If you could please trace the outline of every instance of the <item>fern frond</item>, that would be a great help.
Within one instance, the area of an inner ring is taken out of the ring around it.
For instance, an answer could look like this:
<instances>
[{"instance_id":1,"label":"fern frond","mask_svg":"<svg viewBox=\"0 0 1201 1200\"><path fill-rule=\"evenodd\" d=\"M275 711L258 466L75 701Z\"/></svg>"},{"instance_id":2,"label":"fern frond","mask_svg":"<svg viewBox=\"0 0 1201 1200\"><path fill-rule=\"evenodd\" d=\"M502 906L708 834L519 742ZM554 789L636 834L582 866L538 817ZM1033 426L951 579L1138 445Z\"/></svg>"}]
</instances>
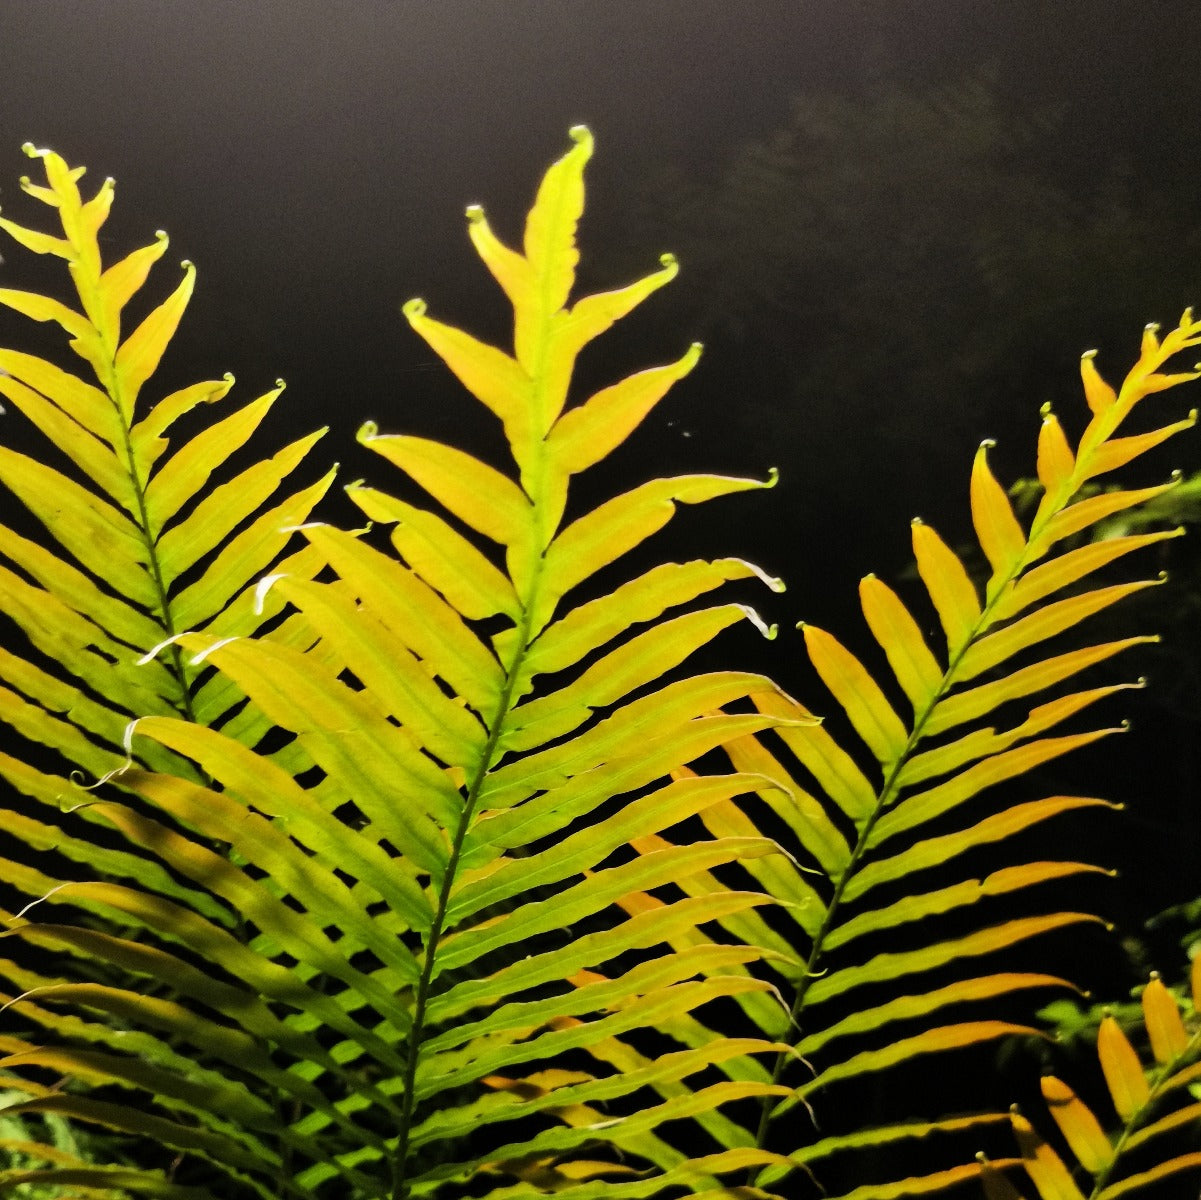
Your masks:
<instances>
[{"instance_id":1,"label":"fern frond","mask_svg":"<svg viewBox=\"0 0 1201 1200\"><path fill-rule=\"evenodd\" d=\"M676 612L730 580L768 577L739 559L661 565L605 594L583 588L687 505L764 486L756 480L699 475L647 483L568 520L568 483L619 445L699 356L699 348L569 405L572 368L580 349L676 274L675 261L633 286L569 303L590 134L576 129L573 149L547 172L527 222L522 253L502 246L477 208L469 212L470 237L514 307L513 353L489 346L407 304L408 321L503 425L516 474L425 438L362 429L359 439L431 496L428 510L363 484L348 492L371 521L392 525L391 549L321 523L301 523L303 570L283 563L258 585L258 607L287 605L294 637L244 637L220 628L171 633L158 655L192 673L217 669L197 694L249 696L253 712L292 740L270 757L203 724L151 709L126 732L131 763L114 780L139 803L96 797L88 811L178 881L176 894L156 894L119 881L75 883L48 893L13 929L24 942L121 968L120 980L62 985L21 974L13 1007L60 1037L54 1050L17 1049L13 1063L54 1065L105 1086L104 1097L31 1095L22 1112L60 1112L147 1137L220 1173L237 1195L406 1197L463 1186L517 1196L550 1179L568 1195L650 1196L679 1184L716 1193L730 1174L783 1162L756 1146L676 1146L676 1127L735 1128L725 1108L787 1094L757 1058L789 1051L779 1039L682 1036L648 1057L624 1057L624 1038L643 1042L731 997L779 1006L771 984L745 969L773 949L698 938L700 925L754 912L767 898L748 889L690 898L688 881L716 869L782 859L779 845L756 830L631 854L630 839L664 836L741 795L775 786L756 771L695 776L685 768L728 740L805 719L756 710L749 698L779 691L766 677L734 671L677 679L674 670L721 631L748 620L770 635L751 608L729 603ZM40 920L60 904L104 912L114 933ZM138 1040L99 1051L91 1030L118 1023ZM193 764L189 773L155 768L178 758ZM692 936L697 943L680 953L662 943ZM170 480L159 493L164 510L174 502Z\"/></svg>"},{"instance_id":2,"label":"fern frond","mask_svg":"<svg viewBox=\"0 0 1201 1200\"><path fill-rule=\"evenodd\" d=\"M49 897L71 908L70 918L135 929L137 918L119 916L104 890L120 879L150 891L150 903L179 904L230 930L239 920L204 888L181 883L154 853L106 837L80 777L106 778L128 762L124 733L131 719L153 714L246 725L247 712L227 721L246 696L225 689L218 703L177 652L146 663L145 654L184 627L248 635L274 620L280 609L255 611L253 586L263 571L284 561L298 573L321 566L311 553L296 553L288 527L305 520L332 482L332 473L297 492L280 489L321 434L301 438L271 458L241 468L218 487L211 481L253 436L284 386L229 414L169 455L177 420L228 395L234 378L196 383L151 402L144 396L191 297L196 271L187 262L175 291L139 318L131 316L134 302L168 245L165 233L112 265L102 262L99 235L114 195L110 179L87 201L79 191L82 168L70 168L56 153L25 146L46 172L46 187L23 179L23 190L52 209L62 237L0 218L0 226L25 248L65 260L74 292L71 304L32 292L0 289L0 303L17 314L62 328L84 369L77 372L35 355L0 347L0 392L53 452L44 459L0 446L0 480L40 524L45 538L0 525L0 598L20 637L0 652L0 718L27 743L0 752L0 774L19 796L5 804L4 900ZM58 1165L4 1173L0 1187L53 1182L80 1195L195 1195L161 1176L49 1159ZM61 983L5 959L0 974L15 991L0 998L55 1041L65 1035L104 1045L113 1031L16 998L31 991L62 1001ZM40 943L75 960L65 975L89 981L108 979L122 957L101 933L81 929L75 937ZM84 1057L69 1063L21 1039L10 1039L8 1069L45 1067L94 1076ZM188 759L149 743L137 747L138 763L194 777ZM25 915L2 912L10 932L25 936ZM206 1100L183 1088L192 1111Z\"/></svg>"},{"instance_id":3,"label":"fern frond","mask_svg":"<svg viewBox=\"0 0 1201 1200\"><path fill-rule=\"evenodd\" d=\"M782 728L777 735L831 807L820 843L811 833L804 843L830 877L831 889L809 904L806 961L793 980L792 1018L802 1028L819 1027L798 1037L796 1049L816 1062L814 1077L800 1084L797 1097L814 1097L825 1085L922 1054L1005 1034L1006 1023L984 1020L938 1026L941 1011L1026 988L1064 985L1064 981L1022 972L958 980L865 1009L824 1030L816 1008L836 998L852 1007L879 982L907 993L929 971L1013 947L1028 938L1095 918L1077 911L1019 917L945 940L928 941L914 922L1096 869L1079 862L1032 862L923 892L921 872L954 863L970 851L1021 833L1049 817L1103 803L1076 796L1024 802L987 815L974 808L971 823L932 836L927 829L937 820L942 831L985 790L1114 732L1106 728L1051 735L1060 724L1128 684L1083 689L1028 708L1001 731L979 723L1003 705L1016 705L1145 639L1136 637L1046 656L1043 644L1155 580L1092 587L1093 574L1118 558L1180 532L1154 532L1056 553L1062 541L1115 511L1143 502L1172 486L1115 492L1071 502L1087 481L1124 464L1195 422L1196 414L1145 434L1115 436L1140 399L1197 376L1160 371L1176 353L1201 343L1201 328L1188 313L1162 341L1148 329L1139 360L1118 393L1107 387L1086 355L1081 372L1092 419L1074 450L1049 407L1044 409L1037 464L1044 495L1028 528L1022 525L988 464L988 442L979 451L972 471L971 508L977 539L992 574L979 592L962 560L927 524L914 522L913 543L918 572L946 636L945 656L930 648L915 617L894 590L872 575L859 588L863 614L892 671L879 682L858 657L822 629L802 627L811 662L861 743L845 747L823 728ZM861 958L855 939L886 930L904 932L917 948ZM840 1031L890 1036L885 1049L830 1051L832 1035ZM768 753L752 738L730 748L740 770ZM892 901L882 885L901 879L917 881L905 898ZM904 717L889 693L896 688L913 714ZM762 710L782 714L782 702L768 698ZM917 1018L919 1032L904 1038L899 1032ZM855 831L845 844L837 832L848 825ZM788 1109L778 1105L762 1130ZM811 812L822 803L805 793Z\"/></svg>"},{"instance_id":4,"label":"fern frond","mask_svg":"<svg viewBox=\"0 0 1201 1200\"><path fill-rule=\"evenodd\" d=\"M778 1055L771 1079L794 1079L794 1096L774 1105L767 1102L753 1143L787 1151L795 1162L807 1160L795 1130L798 1104L820 1106L823 1089L927 1055L1035 1030L989 1017L986 1006L1023 991L1073 987L1068 981L1045 973L991 968L990 958L1054 931L1099 920L1085 911L1043 911L995 922L993 898L1035 894L1040 885L1100 871L1079 861L1018 862L980 879L957 864L1067 812L1115 806L1074 795L1021 801L989 813L976 802L982 792L1117 731L1105 728L1057 734L1064 722L1131 684L1088 687L1029 707L1031 698L1150 638L1135 637L1047 654L1043 644L1157 580L1094 587L1092 577L1111 562L1181 531L1144 533L1056 553L1061 543L1107 517L1160 495L1174 484L1072 499L1088 481L1127 462L1195 422L1196 415L1141 435L1115 436L1140 399L1197 376L1160 372L1173 355L1201 343L1201 326L1188 314L1162 341L1148 330L1139 361L1118 393L1107 388L1087 355L1081 370L1092 419L1074 451L1050 409L1044 409L1038 459L1044 496L1029 527L1023 527L989 466L987 442L975 459L971 487L972 522L991 576L979 590L963 561L928 524L914 522L912 530L918 573L945 634L945 653L932 648L904 600L875 575L862 580L859 599L868 625L888 664L889 674L874 673L834 636L809 624L802 627L810 660L854 734L847 742L822 726L780 726L768 741L752 732L726 744L734 769L785 782L785 789L759 792L770 821L796 839L784 844L828 879L827 885L777 858L745 865L785 919L768 927L755 912L719 919L729 935L785 952L764 961L790 999L790 1017L742 1005L756 1027L793 1046L805 1069ZM714 837L756 829L760 819L743 800L706 809L701 818ZM808 717L808 711L784 697L762 694L753 699L765 715ZM921 1191L926 1185L915 1177L898 1184L866 1185L854 1195L879 1196ZM723 883L710 872L685 884L693 895L717 895ZM880 950L882 936L903 938L904 951ZM634 843L642 852L666 848L662 838ZM1001 730L986 723L999 709L1008 720Z\"/></svg>"},{"instance_id":5,"label":"fern frond","mask_svg":"<svg viewBox=\"0 0 1201 1200\"><path fill-rule=\"evenodd\" d=\"M44 542L0 525L0 602L27 642L0 652L0 720L53 754L33 753L34 769L20 755L0 754L0 774L32 804L12 813L10 829L33 852L54 849L86 870L137 879L174 896L179 890L155 864L102 847L79 823L93 821L84 793L55 770L103 777L124 764L123 729L135 716L177 714L219 723L242 698L228 694L214 706L178 652L148 663L140 661L148 651L183 628L206 628L229 634L250 634L275 616L237 598L251 595L258 576L288 553L287 526L306 519L333 476L277 499L272 512L257 516L321 435L310 435L214 487L209 478L246 445L281 392L283 384L211 425L168 457L174 424L199 406L222 401L234 378L192 384L152 403L143 396L192 295L196 271L188 262L172 294L137 321L129 313L151 270L168 248L165 234L113 264L102 262L99 234L114 196L110 179L87 201L79 191L82 168L70 168L56 153L24 147L45 170L47 186L21 181L25 191L52 209L63 234L48 234L0 217L0 226L27 249L65 259L75 294L71 304L35 293L0 288L0 304L26 317L61 327L85 369L78 374L42 357L0 347L0 392L64 461L57 466L9 447L0 447L0 479L49 535ZM147 744L143 765L187 773L187 761ZM15 865L5 879L19 888L20 871ZM79 816L67 822L61 810L74 807ZM305 569L294 553L291 569Z\"/></svg>"}]
</instances>

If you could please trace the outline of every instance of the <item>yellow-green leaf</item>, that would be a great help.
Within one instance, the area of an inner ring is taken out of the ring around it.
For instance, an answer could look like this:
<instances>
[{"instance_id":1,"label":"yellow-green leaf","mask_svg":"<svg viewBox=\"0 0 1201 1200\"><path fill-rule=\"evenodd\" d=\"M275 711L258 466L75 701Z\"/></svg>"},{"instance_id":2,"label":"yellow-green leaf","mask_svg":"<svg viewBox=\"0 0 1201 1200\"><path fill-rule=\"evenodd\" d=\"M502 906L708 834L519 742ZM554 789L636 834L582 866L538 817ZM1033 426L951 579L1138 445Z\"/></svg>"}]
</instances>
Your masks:
<instances>
[{"instance_id":1,"label":"yellow-green leaf","mask_svg":"<svg viewBox=\"0 0 1201 1200\"><path fill-rule=\"evenodd\" d=\"M1141 1064L1131 1043L1112 1016L1105 1015L1098 1030L1098 1052L1102 1068L1116 1111L1124 1122L1129 1122L1150 1098L1150 1089Z\"/></svg>"},{"instance_id":2,"label":"yellow-green leaf","mask_svg":"<svg viewBox=\"0 0 1201 1200\"><path fill-rule=\"evenodd\" d=\"M141 387L155 371L176 329L194 289L195 270L191 263L184 263L184 278L171 296L148 315L118 349L114 360L118 387L117 400L127 421L131 420L136 399Z\"/></svg>"},{"instance_id":3,"label":"yellow-green leaf","mask_svg":"<svg viewBox=\"0 0 1201 1200\"><path fill-rule=\"evenodd\" d=\"M1183 1022L1177 1000L1154 972L1142 995L1142 1008L1152 1050L1157 1062L1163 1066L1171 1062L1188 1049L1190 1040L1188 1032Z\"/></svg>"},{"instance_id":4,"label":"yellow-green leaf","mask_svg":"<svg viewBox=\"0 0 1201 1200\"><path fill-rule=\"evenodd\" d=\"M856 731L881 763L888 764L898 760L907 746L908 732L882 691L858 659L830 634L813 625L805 624L802 631L813 666L851 721Z\"/></svg>"},{"instance_id":5,"label":"yellow-green leaf","mask_svg":"<svg viewBox=\"0 0 1201 1200\"><path fill-rule=\"evenodd\" d=\"M347 488L347 494L370 520L394 523L391 536L392 543L410 568L465 617L479 620L502 613L516 621L520 613L520 602L509 579L472 544L448 523L434 513L413 506L370 487L355 485Z\"/></svg>"},{"instance_id":6,"label":"yellow-green leaf","mask_svg":"<svg viewBox=\"0 0 1201 1200\"><path fill-rule=\"evenodd\" d=\"M975 588L961 560L945 543L934 529L918 519L911 526L913 547L919 573L935 607L946 636L950 654L956 654L972 635L981 615L980 601Z\"/></svg>"},{"instance_id":7,"label":"yellow-green leaf","mask_svg":"<svg viewBox=\"0 0 1201 1200\"><path fill-rule=\"evenodd\" d=\"M599 462L627 438L676 381L688 374L700 358L700 343L693 343L688 352L674 364L642 371L600 391L585 402L562 415L553 428L547 441L548 452L560 468L570 474L578 473Z\"/></svg>"},{"instance_id":8,"label":"yellow-green leaf","mask_svg":"<svg viewBox=\"0 0 1201 1200\"><path fill-rule=\"evenodd\" d=\"M1064 1163L1051 1147L1047 1145L1025 1118L1015 1110L1011 1114L1011 1120L1027 1172L1038 1190L1040 1200L1085 1200L1085 1196L1077 1186Z\"/></svg>"},{"instance_id":9,"label":"yellow-green leaf","mask_svg":"<svg viewBox=\"0 0 1201 1200\"><path fill-rule=\"evenodd\" d=\"M1114 585L1096 589L1055 602L989 634L971 646L961 659L956 675L959 680L969 680L1002 663L1014 655L1070 628L1092 615L1128 596L1163 581L1152 580Z\"/></svg>"},{"instance_id":10,"label":"yellow-green leaf","mask_svg":"<svg viewBox=\"0 0 1201 1200\"><path fill-rule=\"evenodd\" d=\"M1114 1157L1113 1147L1096 1117L1069 1086L1053 1076L1045 1076L1042 1080L1042 1093L1051 1114L1075 1156L1086 1170L1095 1175L1107 1169Z\"/></svg>"},{"instance_id":11,"label":"yellow-green leaf","mask_svg":"<svg viewBox=\"0 0 1201 1200\"><path fill-rule=\"evenodd\" d=\"M1073 453L1057 418L1048 408L1044 415L1039 435L1037 453L1037 469L1038 477L1048 496L1058 496L1061 490L1071 482L1075 464Z\"/></svg>"},{"instance_id":12,"label":"yellow-green leaf","mask_svg":"<svg viewBox=\"0 0 1201 1200\"><path fill-rule=\"evenodd\" d=\"M481 461L459 450L428 439L411 436L378 434L370 422L358 434L360 441L403 470L460 520L492 540L506 546L518 545L531 535L531 502L512 481Z\"/></svg>"},{"instance_id":13,"label":"yellow-green leaf","mask_svg":"<svg viewBox=\"0 0 1201 1200\"><path fill-rule=\"evenodd\" d=\"M1003 578L1010 574L1024 553L1026 545L1026 536L1013 511L1011 503L989 467L986 454L994 443L986 441L977 452L971 476L970 497L973 524L982 549L992 568L994 578Z\"/></svg>"},{"instance_id":14,"label":"yellow-green leaf","mask_svg":"<svg viewBox=\"0 0 1201 1200\"><path fill-rule=\"evenodd\" d=\"M929 649L916 622L896 593L874 575L868 575L860 582L859 593L864 616L877 641L884 650L899 683L917 712L923 711L937 693L943 682L943 670Z\"/></svg>"}]
</instances>

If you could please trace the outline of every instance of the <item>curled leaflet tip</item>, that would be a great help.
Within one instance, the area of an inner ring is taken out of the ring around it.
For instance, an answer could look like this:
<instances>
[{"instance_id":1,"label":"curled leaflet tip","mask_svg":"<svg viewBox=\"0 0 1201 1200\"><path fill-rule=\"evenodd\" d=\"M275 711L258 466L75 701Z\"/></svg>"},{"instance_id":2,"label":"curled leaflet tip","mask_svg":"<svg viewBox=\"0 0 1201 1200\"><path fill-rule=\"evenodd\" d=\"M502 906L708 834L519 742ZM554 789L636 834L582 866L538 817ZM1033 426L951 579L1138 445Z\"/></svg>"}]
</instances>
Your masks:
<instances>
[{"instance_id":1,"label":"curled leaflet tip","mask_svg":"<svg viewBox=\"0 0 1201 1200\"><path fill-rule=\"evenodd\" d=\"M144 665L150 662L157 657L159 653L170 645L177 643L182 634L174 634L160 642L153 647L138 659L136 661L136 665Z\"/></svg>"},{"instance_id":2,"label":"curled leaflet tip","mask_svg":"<svg viewBox=\"0 0 1201 1200\"><path fill-rule=\"evenodd\" d=\"M254 596L254 606L253 610L256 616L262 616L266 595L277 581L287 577L286 573L277 573L263 577L256 586Z\"/></svg>"},{"instance_id":3,"label":"curled leaflet tip","mask_svg":"<svg viewBox=\"0 0 1201 1200\"><path fill-rule=\"evenodd\" d=\"M195 654L189 661L189 665L199 665L205 661L207 657L225 646L242 639L236 636L232 636L219 639L209 646Z\"/></svg>"},{"instance_id":4,"label":"curled leaflet tip","mask_svg":"<svg viewBox=\"0 0 1201 1200\"><path fill-rule=\"evenodd\" d=\"M72 881L61 883L50 889L41 896L31 901L18 912L14 916L14 920L22 920L26 919L26 914L32 909L50 898L54 894L72 886Z\"/></svg>"}]
</instances>

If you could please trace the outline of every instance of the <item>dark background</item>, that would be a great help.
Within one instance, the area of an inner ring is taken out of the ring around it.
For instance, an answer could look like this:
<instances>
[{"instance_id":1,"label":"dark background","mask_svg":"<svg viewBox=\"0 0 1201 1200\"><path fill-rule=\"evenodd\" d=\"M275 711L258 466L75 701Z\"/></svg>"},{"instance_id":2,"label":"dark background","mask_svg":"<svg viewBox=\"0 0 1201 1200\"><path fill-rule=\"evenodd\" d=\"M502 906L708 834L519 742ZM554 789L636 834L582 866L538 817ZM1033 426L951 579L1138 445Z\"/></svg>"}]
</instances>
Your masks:
<instances>
[{"instance_id":1,"label":"dark background","mask_svg":"<svg viewBox=\"0 0 1201 1200\"><path fill-rule=\"evenodd\" d=\"M119 181L104 246L112 259L168 228L171 262L186 257L199 264L198 292L166 364L164 385L234 372L245 400L283 376L289 384L264 443L330 423L324 450L349 480L381 470L352 436L363 419L496 453L496 434L399 316L400 303L421 294L436 315L498 340L504 337L504 305L464 236L463 206L481 201L501 234L515 240L539 173L567 147L567 127L585 121L598 137L583 236L585 287L613 286L653 269L664 249L681 256L681 277L582 363L586 383L677 356L694 337L708 344L702 366L654 414L590 496L669 471L783 472L779 488L684 515L674 553L745 554L789 580L786 596L755 598L786 630L770 651L748 640L731 655L757 662L821 711L825 701L805 673L794 621L815 620L869 653L853 600L856 580L869 569L895 580L908 561L907 521L919 513L954 542L967 538L967 469L981 437L999 438L995 464L1007 480L1032 472L1039 405L1051 399L1069 430L1081 428L1077 356L1098 345L1102 369L1115 381L1133 361L1144 321L1171 323L1201 291L1201 224L1196 185L1198 31L1180 3L1048 0L985 4L939 0L676 0L276 1L0 0L0 201L7 216L41 223L45 210L19 194L25 139ZM1117 620L1112 635L1169 624L1173 642L1121 671L1153 678L1103 719L1134 718L1134 730L1025 787L1099 793L1128 802L1130 813L1074 830L1072 854L1127 867L1127 885L1103 901L1129 931L1150 913L1198 893L1198 749L1194 542L1173 550L1178 589L1166 608ZM21 288L42 277L27 251L5 245L0 284ZM1200 465L1196 436L1150 466L1150 478ZM0 313L0 338L30 347L22 319ZM1197 400L1172 392L1157 413L1177 415ZM166 265L155 276L164 295L176 277ZM3 437L24 436L10 416Z\"/></svg>"}]
</instances>

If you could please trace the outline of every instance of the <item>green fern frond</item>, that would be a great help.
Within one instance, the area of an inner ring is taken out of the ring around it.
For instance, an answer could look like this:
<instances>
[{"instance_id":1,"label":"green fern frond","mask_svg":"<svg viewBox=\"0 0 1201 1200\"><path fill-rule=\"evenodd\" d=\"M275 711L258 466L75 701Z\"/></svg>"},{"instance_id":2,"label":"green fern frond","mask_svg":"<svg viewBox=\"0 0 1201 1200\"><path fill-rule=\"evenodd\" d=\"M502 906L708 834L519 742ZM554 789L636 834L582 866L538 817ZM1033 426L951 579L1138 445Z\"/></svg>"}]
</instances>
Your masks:
<instances>
[{"instance_id":1,"label":"green fern frond","mask_svg":"<svg viewBox=\"0 0 1201 1200\"><path fill-rule=\"evenodd\" d=\"M145 653L183 628L248 635L279 612L255 613L250 601L257 578L286 554L292 537L284 527L305 520L332 480L332 473L300 491L275 498L285 478L299 466L320 434L310 435L214 487L209 478L247 443L281 392L283 384L212 424L170 456L169 432L192 409L221 401L231 389L233 377L190 385L152 403L143 397L192 295L196 271L188 262L172 294L135 323L128 310L168 245L165 234L110 266L102 262L99 235L114 196L112 179L85 201L78 187L83 168L71 168L54 152L24 148L46 170L46 186L22 180L23 190L52 209L63 234L48 234L0 217L0 226L26 249L65 260L75 294L72 305L37 293L0 288L0 303L22 316L61 327L86 370L78 374L36 355L0 347L0 392L63 460L59 467L7 446L0 448L0 480L40 523L49 539L38 541L0 525L0 604L28 641L0 651L0 719L29 741L49 748L53 755L0 753L0 775L30 802L5 815L8 832L36 854L53 849L90 873L137 879L177 896L179 888L155 865L86 834L87 795L51 766L57 756L64 772L101 778L125 763L124 728L135 717L157 714L220 722L242 698L225 692L217 704L177 649L160 661L141 663ZM6 883L29 896L38 897L57 884L33 869L32 860L2 863ZM186 761L149 745L141 749L145 766L188 772ZM306 569L294 552L285 560L294 571ZM72 807L79 815L71 822L61 814Z\"/></svg>"},{"instance_id":2,"label":"green fern frond","mask_svg":"<svg viewBox=\"0 0 1201 1200\"><path fill-rule=\"evenodd\" d=\"M707 942L665 954L662 943L768 902L753 890L690 899L688 881L715 868L780 859L780 847L756 831L630 855L629 840L663 835L737 796L773 786L756 772L671 777L728 740L794 722L738 702L779 689L763 676L729 671L665 682L683 661L727 627L759 618L741 603L677 611L729 580L767 576L738 559L661 565L606 594L580 597L577 589L664 526L678 506L764 486L760 481L700 475L650 482L567 521L569 481L617 447L700 355L695 346L673 365L643 372L568 406L573 362L582 348L677 273L674 261L632 286L570 303L590 134L578 128L572 149L542 180L519 253L498 242L478 208L468 211L470 237L515 309L512 355L431 318L418 300L406 305L408 321L503 424L516 477L447 445L365 426L359 440L410 476L439 506L427 510L362 484L348 492L370 520L392 525L390 552L324 523L301 523L307 569L277 568L257 588L258 606L288 604L297 639L232 636L222 629L172 633L158 654L189 672L217 668L209 687L246 695L264 720L289 735L301 771L202 724L150 709L126 733L132 762L114 780L143 805L96 797L89 811L180 882L172 895L102 880L48 891L17 928L24 942L120 967L121 981L56 983L23 973L16 1008L59 1036L54 1048L14 1048L8 1068L44 1066L103 1087L99 1095L31 1095L21 1112L63 1114L150 1139L225 1179L223 1195L405 1197L495 1182L494 1196L530 1194L550 1180L568 1196L649 1196L678 1185L720 1193L724 1177L784 1161L751 1145L697 1152L671 1132L692 1123L735 1129L728 1106L787 1094L758 1059L789 1050L773 1038L682 1037L648 1057L623 1057L626 1036L639 1041L733 996L778 1005L772 986L745 970L771 949ZM108 913L113 933L47 919L59 904ZM179 758L195 765L189 773L146 769ZM105 1046L97 1031L113 1024L130 1032ZM655 907L631 914L631 900L645 895Z\"/></svg>"}]
</instances>

